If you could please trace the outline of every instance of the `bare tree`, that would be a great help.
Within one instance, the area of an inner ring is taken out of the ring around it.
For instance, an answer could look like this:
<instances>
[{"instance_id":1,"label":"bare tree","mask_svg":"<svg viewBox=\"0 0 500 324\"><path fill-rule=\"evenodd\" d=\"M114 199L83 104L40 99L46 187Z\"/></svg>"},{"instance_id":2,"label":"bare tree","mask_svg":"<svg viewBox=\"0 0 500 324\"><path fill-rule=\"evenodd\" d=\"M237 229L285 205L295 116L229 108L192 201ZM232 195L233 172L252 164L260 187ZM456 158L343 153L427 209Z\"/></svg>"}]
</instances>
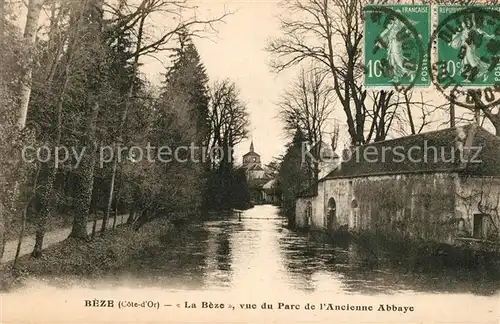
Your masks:
<instances>
[{"instance_id":1,"label":"bare tree","mask_svg":"<svg viewBox=\"0 0 500 324\"><path fill-rule=\"evenodd\" d=\"M170 50L171 40L181 32L189 31L185 36L194 37L205 37L211 33L216 32L216 25L223 22L226 17L232 14L232 12L226 12L213 18L205 19L199 19L196 14L196 6L190 5L188 0L171 1L167 0L142 0L138 6L130 5L127 0L120 0L117 8L107 4L106 11L114 16L106 22L109 23L115 23L117 27L114 31L117 39L121 34L132 31L135 32L140 25L147 26L149 20L155 14L163 14L167 17L177 22L173 27L159 36L148 35L149 42L144 41L137 49L129 54L129 58L157 53L161 51ZM193 16L186 18L185 16L185 12L193 12ZM114 41L112 37L109 41Z\"/></svg>"},{"instance_id":2,"label":"bare tree","mask_svg":"<svg viewBox=\"0 0 500 324\"><path fill-rule=\"evenodd\" d=\"M418 134L427 129L436 121L431 117L441 110L443 106L435 106L431 100L424 100L424 96L422 92L418 93L416 91L388 92L381 91L379 92L374 92L372 99L374 103L374 109L371 111L367 111L367 115L374 121L366 138L371 138L375 141L385 140L391 131L401 136ZM413 99L414 95L419 95L420 99Z\"/></svg>"},{"instance_id":3,"label":"bare tree","mask_svg":"<svg viewBox=\"0 0 500 324\"><path fill-rule=\"evenodd\" d=\"M311 166L315 178L316 180L319 172L317 162L323 139L326 123L333 109L334 100L333 95L333 89L325 83L326 74L313 67L307 71L302 67L299 76L293 84L290 89L285 92L279 105L280 110L279 115L284 123L286 128L292 135L297 129L301 130L313 148L311 153L315 158Z\"/></svg>"},{"instance_id":4,"label":"bare tree","mask_svg":"<svg viewBox=\"0 0 500 324\"><path fill-rule=\"evenodd\" d=\"M313 68L308 71L302 68L299 75L288 90L282 95L282 99L279 105L279 115L285 125L286 130L293 134L297 129L301 129L310 143L316 143L322 141L324 129L326 123L333 109L334 102L333 89L327 85L325 81L326 75Z\"/></svg>"},{"instance_id":5,"label":"bare tree","mask_svg":"<svg viewBox=\"0 0 500 324\"><path fill-rule=\"evenodd\" d=\"M145 42L145 31L147 20L152 14L160 12L166 13L172 15L180 15L182 9L187 10L195 10L195 7L188 5L186 1L143 0L135 10L127 3L127 0L120 0L117 8L108 6L117 17L116 23L118 28L116 28L116 39L119 41L123 34L131 30L136 30L136 46L134 51L130 54L130 59L133 59L132 68L127 96L125 101L118 133L117 142L121 142L122 138L123 128L126 122L134 89L135 80L138 70L140 58L144 56L153 54L165 49L171 49L165 46L175 36L182 32L189 36L199 36L207 31L207 26L210 31L215 31L215 24L221 22L230 13L225 13L220 16L213 19L203 20L199 20L195 17L180 22L172 29L149 43ZM101 231L105 231L110 214L113 198L118 161L115 153L111 178L111 182L107 210L104 216L102 224ZM130 14L123 14L128 11Z\"/></svg>"},{"instance_id":6,"label":"bare tree","mask_svg":"<svg viewBox=\"0 0 500 324\"><path fill-rule=\"evenodd\" d=\"M284 36L273 40L267 45L267 50L277 58L271 63L271 67L278 72L306 61L316 62L328 76L328 80L333 83L333 89L346 117L347 130L349 134L353 145L358 145L372 141L377 141L385 139L395 117L399 113L400 105L395 101L399 98L394 91L379 91L369 94L363 85L363 79L364 69L362 59L363 22L364 16L363 12L364 0L285 0L280 4L289 13L289 17L280 18L281 26Z\"/></svg>"},{"instance_id":7,"label":"bare tree","mask_svg":"<svg viewBox=\"0 0 500 324\"><path fill-rule=\"evenodd\" d=\"M241 101L239 91L234 82L227 79L214 82L210 90L209 114L210 128L210 133L209 148L221 147L226 154L229 150L247 137L249 124L247 108L245 104ZM223 161L218 161L219 163L225 162L229 163L231 161L226 159ZM232 158L227 155L226 158Z\"/></svg>"},{"instance_id":8,"label":"bare tree","mask_svg":"<svg viewBox=\"0 0 500 324\"><path fill-rule=\"evenodd\" d=\"M348 131L353 143L364 143L364 125L365 121L364 104L367 92L361 88L357 81L362 76L362 69L360 65L362 38L362 3L358 0L308 0L286 1L281 3L286 10L294 16L290 18L281 18L281 28L285 36L274 40L268 44L267 50L278 57L271 65L276 71L280 71L306 60L312 60L320 64L333 80L333 88L345 113Z\"/></svg>"},{"instance_id":9,"label":"bare tree","mask_svg":"<svg viewBox=\"0 0 500 324\"><path fill-rule=\"evenodd\" d=\"M167 43L181 30L189 26L191 34L196 35L213 31L216 23L221 22L227 13L213 19L201 20L195 16L185 20L180 10L195 9L182 1L143 0L137 7L130 5L127 0L120 0L116 7L101 1L88 1L84 3L57 1L51 2L48 37L47 54L50 58L47 65L40 74L45 75L45 82L50 85L57 69L62 70L62 85L55 94L57 99L56 110L57 121L55 137L51 139L51 144L56 145L61 141L62 115L69 80L78 79L85 61L89 57L98 65L105 54L99 47L107 46L98 42L119 42L127 33L135 36L135 49L127 53L132 67L132 74L127 76L129 86L122 104L123 108L114 143L120 142L132 100L141 57L154 54L155 52L169 49ZM81 182L87 184L80 188L76 202L80 204L71 236L86 239L86 218L94 174L92 161L95 157L92 152L96 141L96 125L101 97L98 92L88 95L89 109L85 118L88 127L80 131L72 130L74 134L83 138L88 148L79 175ZM53 183L55 179L56 170L46 165L43 173L45 176L38 195L41 201L37 219L37 238L32 256L40 256L44 237L46 220L49 213L49 199L53 193ZM162 35L146 35L147 20L154 14L159 12L177 18L178 23ZM113 163L108 208L102 224L104 230L110 214L114 193L117 168L116 157ZM86 25L82 15L93 10L91 14L99 29L92 24ZM89 77L94 78L95 71L89 66ZM109 19L103 16L104 12L112 14ZM88 36L95 37L85 46ZM105 31L106 37L101 36Z\"/></svg>"},{"instance_id":10,"label":"bare tree","mask_svg":"<svg viewBox=\"0 0 500 324\"><path fill-rule=\"evenodd\" d=\"M431 102L424 101L424 95L421 91L419 100L412 100L413 96L417 93L406 91L399 95L404 99L398 101L402 105L404 105L404 109L402 109L402 113L396 116L399 126L399 131L402 136L418 134L420 133L430 126L436 123L436 119L431 117L439 112L443 106L441 105L436 106Z\"/></svg>"}]
</instances>

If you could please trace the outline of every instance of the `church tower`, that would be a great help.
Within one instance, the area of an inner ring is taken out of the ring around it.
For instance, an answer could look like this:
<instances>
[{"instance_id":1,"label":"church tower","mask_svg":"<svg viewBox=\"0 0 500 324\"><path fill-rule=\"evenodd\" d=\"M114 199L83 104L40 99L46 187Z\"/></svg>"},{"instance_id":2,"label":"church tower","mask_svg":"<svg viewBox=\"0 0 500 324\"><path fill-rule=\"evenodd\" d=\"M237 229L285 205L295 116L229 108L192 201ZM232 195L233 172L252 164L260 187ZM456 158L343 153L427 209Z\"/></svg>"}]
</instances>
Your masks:
<instances>
[{"instance_id":1,"label":"church tower","mask_svg":"<svg viewBox=\"0 0 500 324\"><path fill-rule=\"evenodd\" d=\"M261 166L261 162L260 155L254 151L254 144L252 139L250 146L249 152L243 155L243 166L246 170L247 180L263 178L265 173Z\"/></svg>"},{"instance_id":2,"label":"church tower","mask_svg":"<svg viewBox=\"0 0 500 324\"><path fill-rule=\"evenodd\" d=\"M243 167L248 167L252 165L256 165L261 166L260 155L258 154L254 151L254 146L253 141L252 139L250 146L249 152L244 155L243 158Z\"/></svg>"}]
</instances>

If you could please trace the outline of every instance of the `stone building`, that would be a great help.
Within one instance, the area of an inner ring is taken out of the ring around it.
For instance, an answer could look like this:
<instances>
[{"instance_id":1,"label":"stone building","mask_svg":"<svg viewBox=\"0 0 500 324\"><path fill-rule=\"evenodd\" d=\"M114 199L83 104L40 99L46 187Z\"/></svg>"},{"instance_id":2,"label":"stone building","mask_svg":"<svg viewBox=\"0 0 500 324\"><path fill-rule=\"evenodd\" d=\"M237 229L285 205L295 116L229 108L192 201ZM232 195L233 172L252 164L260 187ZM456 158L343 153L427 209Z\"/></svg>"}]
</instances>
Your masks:
<instances>
[{"instance_id":1,"label":"stone building","mask_svg":"<svg viewBox=\"0 0 500 324\"><path fill-rule=\"evenodd\" d=\"M261 165L260 155L254 151L253 139L250 146L249 152L243 155L243 162L242 167L245 168L247 180L260 179L264 178L265 172Z\"/></svg>"},{"instance_id":2,"label":"stone building","mask_svg":"<svg viewBox=\"0 0 500 324\"><path fill-rule=\"evenodd\" d=\"M500 139L479 126L471 125L430 132L364 145L350 151L336 169L318 181L316 194L303 194L296 202L296 227L332 232L344 230L354 233L367 232L412 239L452 244L465 241L499 241L500 209Z\"/></svg>"},{"instance_id":3,"label":"stone building","mask_svg":"<svg viewBox=\"0 0 500 324\"><path fill-rule=\"evenodd\" d=\"M276 203L278 200L276 196L274 179L262 168L260 155L255 152L253 142L252 140L249 150L250 151L243 156L243 162L242 166L245 170L246 177L250 194L250 200L252 204L267 204Z\"/></svg>"}]
</instances>

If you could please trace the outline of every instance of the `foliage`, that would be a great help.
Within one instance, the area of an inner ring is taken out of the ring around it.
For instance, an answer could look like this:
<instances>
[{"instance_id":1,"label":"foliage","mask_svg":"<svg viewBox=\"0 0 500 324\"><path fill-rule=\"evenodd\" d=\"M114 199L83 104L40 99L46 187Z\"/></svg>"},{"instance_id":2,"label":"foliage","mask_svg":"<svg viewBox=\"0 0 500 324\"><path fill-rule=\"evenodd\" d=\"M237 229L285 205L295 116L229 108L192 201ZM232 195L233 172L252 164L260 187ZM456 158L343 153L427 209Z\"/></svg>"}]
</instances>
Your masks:
<instances>
[{"instance_id":1,"label":"foliage","mask_svg":"<svg viewBox=\"0 0 500 324\"><path fill-rule=\"evenodd\" d=\"M284 214L290 219L294 219L295 209L295 202L298 196L306 190L311 188L313 176L308 167L302 162L302 145L307 139L300 129L295 132L293 140L289 145L281 163L278 176L278 189L282 194L282 206Z\"/></svg>"},{"instance_id":2,"label":"foliage","mask_svg":"<svg viewBox=\"0 0 500 324\"><path fill-rule=\"evenodd\" d=\"M244 170L240 169L235 169L233 151L234 146L247 137L249 122L247 108L240 98L239 90L234 82L227 79L214 82L209 91L209 111L210 135L208 145L211 163L210 167L208 185L205 194L205 209L212 210L227 210L232 208L245 209L249 208L249 193Z\"/></svg>"},{"instance_id":3,"label":"foliage","mask_svg":"<svg viewBox=\"0 0 500 324\"><path fill-rule=\"evenodd\" d=\"M65 274L64 280L73 276L97 277L117 271L130 263L130 258L147 248L160 245L161 236L173 231L172 225L165 220L157 220L144 226L140 233L127 227L118 229L113 235L98 237L93 241L84 243L70 239L47 249L43 259L34 259L26 257L21 258L12 275L6 274L0 279L0 289L5 290L14 288L21 285L27 277L59 276Z\"/></svg>"},{"instance_id":4,"label":"foliage","mask_svg":"<svg viewBox=\"0 0 500 324\"><path fill-rule=\"evenodd\" d=\"M203 199L203 191L205 184L206 165L203 161L201 146L207 135L208 124L207 123L208 105L207 86L208 78L195 46L183 31L179 36L179 46L175 51L173 66L167 71L166 78L160 97L155 106L155 113L152 131L149 136L149 140L154 148L169 147L174 153L179 152L176 157L166 163L162 162L152 167L155 172L155 176L164 179L157 188L155 201L163 212L170 212L184 208L195 212L200 210ZM179 148L187 148L192 146L196 147L194 151Z\"/></svg>"},{"instance_id":5,"label":"foliage","mask_svg":"<svg viewBox=\"0 0 500 324\"><path fill-rule=\"evenodd\" d=\"M157 216L179 215L192 218L199 215L207 196L207 181L210 165L201 149L208 146L212 126L209 120L209 80L200 56L191 38L214 30L215 23L220 22L228 13L216 18L200 20L195 17L182 17L177 25L156 38L145 34L153 12L177 16L177 9L193 9L186 3L143 0L137 7L125 0L115 4L101 0L67 1L56 0L43 3L43 11L47 16L40 26L33 26L37 36L34 47L23 45L26 41L17 30L2 18L0 104L4 112L0 117L0 135L13 140L0 145L0 150L7 157L0 162L0 199L8 215L20 219L20 212L30 201L27 221L37 224L35 251L32 256L40 256L45 232L48 226L57 223L49 217L64 214L63 219L73 217L71 237L87 240L87 216L106 214L108 204L121 213L127 209L140 217L130 219L130 223L144 224ZM147 152L147 147L168 147L173 150L193 145L200 149L185 162L178 160L187 157L183 152L168 163L159 161L157 151L152 150L154 162L147 156L137 160L128 149L121 153L118 164L98 159L105 149L137 146ZM165 80L159 95L154 87L139 73L140 59L145 55L152 55L168 47L172 52L172 67L167 70ZM70 149L70 159L61 165L55 165L53 157L47 162L24 165L20 163L20 150L29 143L53 149L59 147ZM27 130L21 134L15 125L17 104L20 100L18 85L26 74L32 82L22 85L29 95ZM227 179L233 186L242 180L236 172ZM179 36L179 46L173 49L169 47L174 36ZM83 153L83 159L78 165L73 153ZM3 223L0 219L0 241L4 238ZM245 194L234 194L237 201ZM34 72L26 73L28 67Z\"/></svg>"},{"instance_id":6,"label":"foliage","mask_svg":"<svg viewBox=\"0 0 500 324\"><path fill-rule=\"evenodd\" d=\"M0 69L2 73L0 77L0 106L2 111L0 115L0 136L5 139L0 145L0 152L2 156L0 160L0 258L3 252L3 244L6 232L12 231L10 227L21 214L29 198L29 188L33 173L33 167L23 162L21 154L23 146L33 143L33 131L29 130L20 131L17 124L17 85L19 81L16 73L19 69L23 62L17 58L16 53L23 52L23 46L17 29L10 24L6 24L3 35L0 35L0 47L4 49L0 54Z\"/></svg>"}]
</instances>

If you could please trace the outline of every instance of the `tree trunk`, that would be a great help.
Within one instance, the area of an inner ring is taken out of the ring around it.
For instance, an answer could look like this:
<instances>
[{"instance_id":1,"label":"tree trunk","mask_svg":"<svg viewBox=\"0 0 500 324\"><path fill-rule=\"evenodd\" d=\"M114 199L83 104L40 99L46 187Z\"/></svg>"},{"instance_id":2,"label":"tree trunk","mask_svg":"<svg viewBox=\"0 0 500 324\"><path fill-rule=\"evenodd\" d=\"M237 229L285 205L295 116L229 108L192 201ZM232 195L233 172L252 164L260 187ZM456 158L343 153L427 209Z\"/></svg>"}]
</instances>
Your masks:
<instances>
[{"instance_id":1,"label":"tree trunk","mask_svg":"<svg viewBox=\"0 0 500 324\"><path fill-rule=\"evenodd\" d=\"M126 224L129 225L133 224L135 216L136 210L135 212L135 207L131 208L131 209L129 213L129 216L128 216Z\"/></svg>"},{"instance_id":2,"label":"tree trunk","mask_svg":"<svg viewBox=\"0 0 500 324\"><path fill-rule=\"evenodd\" d=\"M31 92L31 87L33 67L34 48L40 15L43 3L43 0L29 0L27 17L23 36L28 56L26 62L26 64L22 70L20 78L20 103L18 115L18 124L20 129L24 128L26 123L27 113Z\"/></svg>"},{"instance_id":3,"label":"tree trunk","mask_svg":"<svg viewBox=\"0 0 500 324\"><path fill-rule=\"evenodd\" d=\"M23 240L26 224L27 213L28 207L25 207L22 214L22 219L21 230L19 236L18 244L17 245L16 252L12 267L14 268L16 266L18 258L19 258L22 245L22 238Z\"/></svg>"},{"instance_id":4,"label":"tree trunk","mask_svg":"<svg viewBox=\"0 0 500 324\"><path fill-rule=\"evenodd\" d=\"M105 61L103 54L103 49L102 29L104 24L103 19L103 0L98 0L93 3L89 1L82 2L85 8L90 13L89 17L82 19L82 23L87 27L85 37L87 44L81 44L81 47L86 50L85 54L92 58L93 64L84 66L83 73L87 81L85 87L87 101L89 110L85 117L85 127L83 143L85 148L77 177L76 200L75 206L76 212L74 216L72 230L69 237L81 240L88 240L87 225L89 212L91 207L97 146L96 135L97 120L99 115L101 94L100 88L105 77L102 71L104 67Z\"/></svg>"},{"instance_id":5,"label":"tree trunk","mask_svg":"<svg viewBox=\"0 0 500 324\"><path fill-rule=\"evenodd\" d=\"M4 34L5 26L6 9L6 5L5 0L0 0L0 38L2 38Z\"/></svg>"},{"instance_id":6,"label":"tree trunk","mask_svg":"<svg viewBox=\"0 0 500 324\"><path fill-rule=\"evenodd\" d=\"M146 209L139 213L139 215L134 223L134 230L137 231L145 224L146 224L149 219L149 208L146 208Z\"/></svg>"},{"instance_id":7,"label":"tree trunk","mask_svg":"<svg viewBox=\"0 0 500 324\"><path fill-rule=\"evenodd\" d=\"M4 212L5 208L4 208L2 203L0 201L0 261L2 258L4 253L6 240L5 233L6 235L5 226L5 221Z\"/></svg>"},{"instance_id":8,"label":"tree trunk","mask_svg":"<svg viewBox=\"0 0 500 324\"><path fill-rule=\"evenodd\" d=\"M88 120L85 143L86 148L82 158L80 172L77 176L77 193L75 198L76 202L75 207L76 211L73 222L72 230L69 237L84 240L88 240L87 226L92 196L94 180L95 156L96 146L95 142L96 124L100 106L97 97L91 94L90 95L92 110Z\"/></svg>"},{"instance_id":9,"label":"tree trunk","mask_svg":"<svg viewBox=\"0 0 500 324\"><path fill-rule=\"evenodd\" d=\"M45 183L41 189L41 193L39 197L41 207L38 213L37 220L37 224L35 241L35 245L31 256L37 258L41 256L42 254L43 243L47 220L51 210L50 201L57 172L56 166L49 166L48 163L44 163L42 167L40 167L46 169L47 175ZM56 127L56 136L54 139L54 147L56 147L60 144L62 137L62 114L64 99L68 85L70 71L69 70L69 59L65 69L64 81L58 99L56 109L57 122ZM68 57L71 57L71 51L68 51ZM49 80L50 83L53 80Z\"/></svg>"},{"instance_id":10,"label":"tree trunk","mask_svg":"<svg viewBox=\"0 0 500 324\"><path fill-rule=\"evenodd\" d=\"M144 26L146 15L141 17L137 39L136 47L136 51L132 68L132 73L130 81L129 89L128 89L120 124L118 131L118 142L122 142L122 134L125 123L127 118L128 112L134 91L135 79L138 70L140 53L139 53L141 46ZM117 148L117 142L114 145L114 154L112 174L111 178L110 191L108 200L108 204L106 213L103 219L102 228L103 233L106 229L107 224L110 214L114 191L116 176L117 169L118 159L115 149Z\"/></svg>"},{"instance_id":11,"label":"tree trunk","mask_svg":"<svg viewBox=\"0 0 500 324\"><path fill-rule=\"evenodd\" d=\"M45 174L45 183L41 187L38 193L38 197L40 205L40 208L38 212L36 224L35 245L33 250L31 254L32 257L39 258L42 254L44 235L46 231L46 226L48 217L50 213L51 196L56 174L56 168L49 166L46 162L41 166L42 170L42 174Z\"/></svg>"},{"instance_id":12,"label":"tree trunk","mask_svg":"<svg viewBox=\"0 0 500 324\"><path fill-rule=\"evenodd\" d=\"M93 219L93 224L91 237L94 238L95 238L96 234L97 225L97 221L98 215L96 211L94 211L93 216L94 216Z\"/></svg>"},{"instance_id":13,"label":"tree trunk","mask_svg":"<svg viewBox=\"0 0 500 324\"><path fill-rule=\"evenodd\" d=\"M35 178L35 180L31 197L29 201L25 207L22 214L22 219L21 230L19 236L16 252L16 254L13 262L13 266L14 268L16 264L20 254L20 251L22 247L22 238L23 240L25 230L28 211L30 207L37 195L38 189L38 182L42 167L41 165L38 165L37 172Z\"/></svg>"},{"instance_id":14,"label":"tree trunk","mask_svg":"<svg viewBox=\"0 0 500 324\"><path fill-rule=\"evenodd\" d=\"M115 230L117 221L118 207L118 201L116 201L116 204L114 212L113 226L112 229Z\"/></svg>"},{"instance_id":15,"label":"tree trunk","mask_svg":"<svg viewBox=\"0 0 500 324\"><path fill-rule=\"evenodd\" d=\"M107 209L102 221L101 232L103 233L106 231L109 218L111 213L113 197L117 167L118 161L117 157L115 156L114 158L113 165L111 181L110 187L110 191L108 201ZM116 155L116 151L114 147L114 153L112 154Z\"/></svg>"}]
</instances>

